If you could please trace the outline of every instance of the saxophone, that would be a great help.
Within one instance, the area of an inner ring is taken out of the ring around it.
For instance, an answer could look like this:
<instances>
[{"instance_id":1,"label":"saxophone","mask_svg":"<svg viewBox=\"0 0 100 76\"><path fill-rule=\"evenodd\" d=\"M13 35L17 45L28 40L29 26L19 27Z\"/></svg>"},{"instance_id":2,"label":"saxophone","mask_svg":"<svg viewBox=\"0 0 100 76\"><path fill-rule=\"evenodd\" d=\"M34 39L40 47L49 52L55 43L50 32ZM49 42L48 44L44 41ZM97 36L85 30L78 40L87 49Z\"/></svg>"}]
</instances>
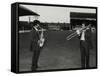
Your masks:
<instances>
[{"instance_id":1,"label":"saxophone","mask_svg":"<svg viewBox=\"0 0 100 76\"><path fill-rule=\"evenodd\" d=\"M42 47L43 47L45 41L44 34L44 29L41 29L40 39L39 46Z\"/></svg>"}]
</instances>

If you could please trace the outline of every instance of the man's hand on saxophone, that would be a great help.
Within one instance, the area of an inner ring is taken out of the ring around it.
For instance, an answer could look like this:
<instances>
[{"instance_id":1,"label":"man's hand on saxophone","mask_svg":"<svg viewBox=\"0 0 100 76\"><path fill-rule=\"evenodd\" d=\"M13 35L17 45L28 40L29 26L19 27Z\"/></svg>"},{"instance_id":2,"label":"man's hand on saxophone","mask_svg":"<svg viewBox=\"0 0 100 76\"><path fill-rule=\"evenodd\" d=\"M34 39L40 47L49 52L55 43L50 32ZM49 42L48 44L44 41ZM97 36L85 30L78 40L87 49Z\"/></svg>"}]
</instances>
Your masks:
<instances>
[{"instance_id":1,"label":"man's hand on saxophone","mask_svg":"<svg viewBox=\"0 0 100 76\"><path fill-rule=\"evenodd\" d=\"M80 33L81 33L79 29L77 29L76 32L80 37Z\"/></svg>"}]
</instances>

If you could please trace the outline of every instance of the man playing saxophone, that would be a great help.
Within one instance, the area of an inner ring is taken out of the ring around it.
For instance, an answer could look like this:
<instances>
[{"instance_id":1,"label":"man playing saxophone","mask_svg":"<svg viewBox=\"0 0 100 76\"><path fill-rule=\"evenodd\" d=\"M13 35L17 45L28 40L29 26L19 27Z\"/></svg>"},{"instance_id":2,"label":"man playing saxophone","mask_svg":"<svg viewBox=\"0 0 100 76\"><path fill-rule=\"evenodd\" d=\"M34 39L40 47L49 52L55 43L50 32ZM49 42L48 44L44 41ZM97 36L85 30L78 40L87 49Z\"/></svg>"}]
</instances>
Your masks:
<instances>
[{"instance_id":1,"label":"man playing saxophone","mask_svg":"<svg viewBox=\"0 0 100 76\"><path fill-rule=\"evenodd\" d=\"M38 67L38 61L40 53L41 47L43 47L44 41L43 34L43 30L40 30L43 28L40 28L40 21L36 20L34 20L33 23L33 27L31 31L31 42L30 49L33 53L32 60L32 64L31 69L32 71L36 71L36 70ZM39 28L41 29L38 29ZM40 33L39 34L39 32L40 32Z\"/></svg>"},{"instance_id":2,"label":"man playing saxophone","mask_svg":"<svg viewBox=\"0 0 100 76\"><path fill-rule=\"evenodd\" d=\"M80 40L80 46L81 60L81 67L84 68L88 68L91 66L89 65L90 57L89 59L90 53L90 48L92 47L91 34L91 30L90 23L87 27L85 23L82 23L82 28L78 30L76 30L76 34L77 33Z\"/></svg>"}]
</instances>

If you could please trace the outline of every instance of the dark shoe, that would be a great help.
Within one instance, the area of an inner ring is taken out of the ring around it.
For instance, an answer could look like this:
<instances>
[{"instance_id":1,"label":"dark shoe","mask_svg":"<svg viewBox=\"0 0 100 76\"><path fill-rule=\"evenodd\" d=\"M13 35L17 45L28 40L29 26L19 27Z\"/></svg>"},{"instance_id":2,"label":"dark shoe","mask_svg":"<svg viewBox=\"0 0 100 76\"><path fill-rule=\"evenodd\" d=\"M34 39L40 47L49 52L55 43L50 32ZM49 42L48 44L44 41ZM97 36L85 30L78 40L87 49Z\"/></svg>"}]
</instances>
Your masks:
<instances>
[{"instance_id":1,"label":"dark shoe","mask_svg":"<svg viewBox=\"0 0 100 76\"><path fill-rule=\"evenodd\" d=\"M39 68L38 64L36 67L37 68Z\"/></svg>"},{"instance_id":2,"label":"dark shoe","mask_svg":"<svg viewBox=\"0 0 100 76\"><path fill-rule=\"evenodd\" d=\"M85 69L85 66L80 67L83 69Z\"/></svg>"},{"instance_id":3,"label":"dark shoe","mask_svg":"<svg viewBox=\"0 0 100 76\"><path fill-rule=\"evenodd\" d=\"M33 72L34 71L37 71L37 67L38 68L40 67L36 66L31 68Z\"/></svg>"},{"instance_id":4,"label":"dark shoe","mask_svg":"<svg viewBox=\"0 0 100 76\"><path fill-rule=\"evenodd\" d=\"M36 72L37 70L36 69L32 69L32 72Z\"/></svg>"},{"instance_id":5,"label":"dark shoe","mask_svg":"<svg viewBox=\"0 0 100 76\"><path fill-rule=\"evenodd\" d=\"M90 69L90 67L88 66L86 66L86 69Z\"/></svg>"}]
</instances>

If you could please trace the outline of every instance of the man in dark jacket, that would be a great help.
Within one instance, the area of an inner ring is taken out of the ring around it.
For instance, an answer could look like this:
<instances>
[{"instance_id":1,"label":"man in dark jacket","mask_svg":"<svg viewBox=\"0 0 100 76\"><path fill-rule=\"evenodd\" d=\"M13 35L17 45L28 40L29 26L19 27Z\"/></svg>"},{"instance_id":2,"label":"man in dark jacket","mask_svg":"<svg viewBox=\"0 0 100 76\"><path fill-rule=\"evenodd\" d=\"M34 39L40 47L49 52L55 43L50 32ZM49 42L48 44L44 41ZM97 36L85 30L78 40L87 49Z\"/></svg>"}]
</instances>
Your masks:
<instances>
[{"instance_id":1,"label":"man in dark jacket","mask_svg":"<svg viewBox=\"0 0 100 76\"><path fill-rule=\"evenodd\" d=\"M30 49L33 53L32 60L32 64L31 69L32 71L36 71L36 70L38 67L38 61L40 53L40 48L39 43L40 37L39 36L39 32L37 28L39 27L40 23L40 21L36 20L34 20L33 23L33 27L31 33L31 44Z\"/></svg>"},{"instance_id":2,"label":"man in dark jacket","mask_svg":"<svg viewBox=\"0 0 100 76\"><path fill-rule=\"evenodd\" d=\"M90 48L92 48L91 34L91 31L90 26L87 26L87 29L85 24L86 23L82 23L82 29L83 29L85 30L80 31L82 32L78 31L77 33L79 36L80 42L80 46L81 60L81 67L84 68L89 68L90 67L89 64L89 58L90 52L89 54ZM86 29L84 29L85 27Z\"/></svg>"}]
</instances>

